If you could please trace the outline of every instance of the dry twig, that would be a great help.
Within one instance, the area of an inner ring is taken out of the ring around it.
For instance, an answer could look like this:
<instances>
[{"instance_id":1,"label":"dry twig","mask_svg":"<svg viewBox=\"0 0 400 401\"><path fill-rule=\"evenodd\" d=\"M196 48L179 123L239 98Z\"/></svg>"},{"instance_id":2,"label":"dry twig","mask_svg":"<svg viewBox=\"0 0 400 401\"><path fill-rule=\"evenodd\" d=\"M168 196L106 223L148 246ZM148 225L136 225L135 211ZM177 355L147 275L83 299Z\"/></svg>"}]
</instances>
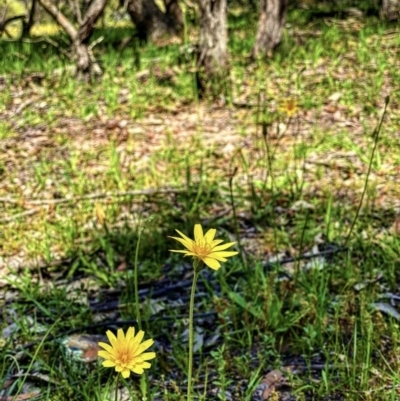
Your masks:
<instances>
[{"instance_id":1,"label":"dry twig","mask_svg":"<svg viewBox=\"0 0 400 401\"><path fill-rule=\"evenodd\" d=\"M131 191L108 193L95 193L79 196L68 198L46 199L26 199L6 197L1 197L0 202L5 203L19 204L32 205L41 205L58 204L74 202L78 202L84 200L91 200L114 197L135 196L148 195L181 193L187 191L183 189L166 188L168 189L151 189Z\"/></svg>"}]
</instances>

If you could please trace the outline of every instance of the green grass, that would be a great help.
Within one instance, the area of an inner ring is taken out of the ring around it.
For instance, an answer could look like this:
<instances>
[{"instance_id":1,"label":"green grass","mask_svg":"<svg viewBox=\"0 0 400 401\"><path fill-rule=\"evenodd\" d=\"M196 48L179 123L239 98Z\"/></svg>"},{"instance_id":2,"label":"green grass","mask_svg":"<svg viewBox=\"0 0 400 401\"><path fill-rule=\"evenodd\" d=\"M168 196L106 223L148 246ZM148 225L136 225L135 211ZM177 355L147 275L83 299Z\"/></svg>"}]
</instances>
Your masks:
<instances>
[{"instance_id":1,"label":"green grass","mask_svg":"<svg viewBox=\"0 0 400 401\"><path fill-rule=\"evenodd\" d=\"M195 222L218 229L218 237L238 242L244 253L228 261L219 272L204 270L199 280L196 302L195 388L200 400L249 400L262 377L270 370L292 366L286 375L294 399L397 400L399 380L399 322L378 308L378 303L391 304L388 293L398 295L400 243L396 202L399 196L398 179L399 73L396 61L399 38L388 34L394 29L373 17L357 22L342 20L312 20L307 10L291 10L282 45L270 60L249 64L247 60L254 36L255 15L230 16L230 35L232 94L226 105L217 107L210 99L197 100L190 56L182 55L176 42L147 45L134 52L134 44L118 51L118 40L131 34L127 28L100 30L95 34L106 38L93 49L105 75L93 85L76 82L70 75L53 71L71 64L48 43L0 43L0 126L0 138L4 150L0 156L0 285L5 295L0 299L1 330L15 328L13 334L0 340L0 389L9 377L7 395L40 391L40 400L112 400L116 373L96 362L86 364L67 354L61 340L72 333L104 334L107 329L127 328L135 318L133 290L133 263L139 225L145 223L139 254L139 283L145 338L154 338L157 355L149 374L153 400L182 400L186 392L188 299L191 275L190 261L168 252L176 246L170 238L176 228L191 236ZM391 102L384 120L365 198L349 242L344 243L357 212L374 144L373 131L379 121L387 93ZM303 256L317 245L339 251L312 263ZM289 118L278 109L282 100L293 99L298 103L298 113ZM125 382L132 399L142 399L139 381L136 377ZM135 75L148 69L143 78ZM36 379L24 373L42 375ZM31 77L40 71L44 77Z\"/></svg>"}]
</instances>

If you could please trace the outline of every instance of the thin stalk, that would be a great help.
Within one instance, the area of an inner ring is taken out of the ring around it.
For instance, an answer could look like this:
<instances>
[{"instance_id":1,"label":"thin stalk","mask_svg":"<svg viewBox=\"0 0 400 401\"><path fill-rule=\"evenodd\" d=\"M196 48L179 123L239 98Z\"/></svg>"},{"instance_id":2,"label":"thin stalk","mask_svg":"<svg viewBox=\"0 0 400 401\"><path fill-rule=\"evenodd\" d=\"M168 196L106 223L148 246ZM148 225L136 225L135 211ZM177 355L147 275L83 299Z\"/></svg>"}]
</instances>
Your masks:
<instances>
[{"instance_id":1,"label":"thin stalk","mask_svg":"<svg viewBox=\"0 0 400 401\"><path fill-rule=\"evenodd\" d=\"M271 191L273 194L274 190L274 184L273 177L272 164L273 164L270 146L269 147L268 133L268 129L267 124L264 120L262 123L262 134L265 146L265 153L267 157L268 173L271 178ZM266 181L267 179L268 175L267 177L266 175Z\"/></svg>"},{"instance_id":2,"label":"thin stalk","mask_svg":"<svg viewBox=\"0 0 400 401\"><path fill-rule=\"evenodd\" d=\"M134 284L135 302L136 316L136 320L138 324L138 329L142 330L141 314L140 309L139 302L138 279L138 259L141 237L144 230L143 224L138 231L138 238L135 251L134 266ZM150 388L148 374L146 371L141 377L141 383L140 381L143 396L150 400ZM154 216L152 215L148 217L147 223L150 224L154 220Z\"/></svg>"},{"instance_id":3,"label":"thin stalk","mask_svg":"<svg viewBox=\"0 0 400 401\"><path fill-rule=\"evenodd\" d=\"M201 267L201 263L202 263L199 259L195 259L193 265L194 269L194 273L192 285L190 298L189 315L189 348L188 371L188 376L187 397L187 401L192 401L192 385L193 363L193 356L194 334L194 328L193 315L194 309L195 291L198 278Z\"/></svg>"},{"instance_id":4,"label":"thin stalk","mask_svg":"<svg viewBox=\"0 0 400 401\"><path fill-rule=\"evenodd\" d=\"M229 180L229 186L230 200L232 209L234 224L235 235L239 250L242 259L243 267L247 268L247 261L242 247L240 238L239 233L238 222L237 218L235 205L233 191L233 177L236 175L237 171L237 167L235 167L234 171L230 177Z\"/></svg>"},{"instance_id":5,"label":"thin stalk","mask_svg":"<svg viewBox=\"0 0 400 401\"><path fill-rule=\"evenodd\" d=\"M273 158L271 155L271 150L269 144L267 123L264 121L262 124L262 134L265 147L265 153L267 157L268 174L266 174L266 179L265 179L263 191L265 191L268 176L269 175L271 178L271 190L272 202L275 202L274 191L274 177L272 168L273 162ZM278 253L278 249L277 232L276 223L273 224L274 238L275 252ZM275 220L275 207L272 207L272 216Z\"/></svg>"},{"instance_id":6,"label":"thin stalk","mask_svg":"<svg viewBox=\"0 0 400 401\"><path fill-rule=\"evenodd\" d=\"M34 355L32 356L31 361L24 375L23 374L23 378L18 387L16 394L12 399L12 401L16 401L24 385L26 380L29 376L31 370L33 366L39 352L42 348L47 338L51 332L61 319L63 316L69 309L67 306L62 313L60 315L54 322L47 331L44 335L35 351Z\"/></svg>"},{"instance_id":7,"label":"thin stalk","mask_svg":"<svg viewBox=\"0 0 400 401\"><path fill-rule=\"evenodd\" d=\"M372 150L364 187L359 204L357 209L355 218L353 220L348 234L343 245L346 246L348 242L353 230L361 209L363 201L368 185L369 178L372 168L372 164L377 147L379 141L379 137L384 117L386 114L388 104L390 100L389 95L385 99L385 103L383 112L377 128L374 133L374 146Z\"/></svg>"},{"instance_id":8,"label":"thin stalk","mask_svg":"<svg viewBox=\"0 0 400 401\"><path fill-rule=\"evenodd\" d=\"M118 401L118 388L119 384L120 374L117 374L116 382L115 393L115 401Z\"/></svg>"},{"instance_id":9,"label":"thin stalk","mask_svg":"<svg viewBox=\"0 0 400 401\"><path fill-rule=\"evenodd\" d=\"M138 233L138 238L135 251L134 268L134 288L135 300L136 318L138 325L139 330L142 330L141 317L139 304L138 283L138 258L140 243L142 233L144 228L140 226Z\"/></svg>"},{"instance_id":10,"label":"thin stalk","mask_svg":"<svg viewBox=\"0 0 400 401\"><path fill-rule=\"evenodd\" d=\"M296 279L298 278L300 271L300 264L301 256L303 252L303 249L305 234L307 226L309 212L307 209L306 214L306 215L304 223L302 230L299 247L299 256L298 260L295 264L295 273Z\"/></svg>"}]
</instances>

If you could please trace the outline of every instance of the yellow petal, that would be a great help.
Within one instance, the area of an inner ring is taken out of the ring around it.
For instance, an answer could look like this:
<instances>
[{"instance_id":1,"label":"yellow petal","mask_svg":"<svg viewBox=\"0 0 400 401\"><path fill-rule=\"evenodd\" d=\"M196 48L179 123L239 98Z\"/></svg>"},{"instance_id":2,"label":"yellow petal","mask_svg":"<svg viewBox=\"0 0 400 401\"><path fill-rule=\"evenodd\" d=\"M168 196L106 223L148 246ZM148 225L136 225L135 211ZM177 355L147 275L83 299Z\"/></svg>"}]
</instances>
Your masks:
<instances>
[{"instance_id":1,"label":"yellow petal","mask_svg":"<svg viewBox=\"0 0 400 401\"><path fill-rule=\"evenodd\" d=\"M226 258L218 256L220 255L218 254L214 254L212 255L208 255L208 257L212 258L221 262L226 262L227 260Z\"/></svg>"},{"instance_id":2,"label":"yellow petal","mask_svg":"<svg viewBox=\"0 0 400 401\"><path fill-rule=\"evenodd\" d=\"M136 367L132 368L132 371L137 374L142 374L144 372L143 368L139 366L134 366Z\"/></svg>"},{"instance_id":3,"label":"yellow petal","mask_svg":"<svg viewBox=\"0 0 400 401\"><path fill-rule=\"evenodd\" d=\"M206 233L204 237L205 241L209 244L211 244L214 239L216 233L216 229L209 229ZM222 243L222 240L218 240L221 241Z\"/></svg>"},{"instance_id":4,"label":"yellow petal","mask_svg":"<svg viewBox=\"0 0 400 401\"><path fill-rule=\"evenodd\" d=\"M154 341L151 339L144 341L138 348L135 353L135 355L138 355L145 351L147 349L154 344Z\"/></svg>"},{"instance_id":5,"label":"yellow petal","mask_svg":"<svg viewBox=\"0 0 400 401\"><path fill-rule=\"evenodd\" d=\"M106 351L101 350L99 351L98 351L97 355L102 358L113 361L115 361L116 358L108 352Z\"/></svg>"},{"instance_id":6,"label":"yellow petal","mask_svg":"<svg viewBox=\"0 0 400 401\"><path fill-rule=\"evenodd\" d=\"M183 239L189 243L193 244L194 242L194 241L178 230L176 230ZM174 238L176 237L171 237Z\"/></svg>"},{"instance_id":7,"label":"yellow petal","mask_svg":"<svg viewBox=\"0 0 400 401\"><path fill-rule=\"evenodd\" d=\"M143 330L140 330L137 334L135 338L135 343L139 343L138 344L142 342L144 335L145 334Z\"/></svg>"},{"instance_id":8,"label":"yellow petal","mask_svg":"<svg viewBox=\"0 0 400 401\"><path fill-rule=\"evenodd\" d=\"M193 249L193 245L194 243L191 239L190 242L185 239L184 239L177 237L169 237L172 238L184 245L185 247L186 248L190 250Z\"/></svg>"},{"instance_id":9,"label":"yellow petal","mask_svg":"<svg viewBox=\"0 0 400 401\"><path fill-rule=\"evenodd\" d=\"M115 351L109 344L101 342L99 342L98 345L106 350L107 351L103 351L101 352L106 352L110 354L111 356L115 356Z\"/></svg>"},{"instance_id":10,"label":"yellow petal","mask_svg":"<svg viewBox=\"0 0 400 401\"><path fill-rule=\"evenodd\" d=\"M128 369L126 369L122 371L121 374L123 377L123 378L127 379L125 378L129 378L130 374L130 370Z\"/></svg>"},{"instance_id":11,"label":"yellow petal","mask_svg":"<svg viewBox=\"0 0 400 401\"><path fill-rule=\"evenodd\" d=\"M117 343L117 339L115 335L109 330L107 330L106 334L112 346L115 347L116 343Z\"/></svg>"},{"instance_id":12,"label":"yellow petal","mask_svg":"<svg viewBox=\"0 0 400 401\"><path fill-rule=\"evenodd\" d=\"M223 242L223 240L219 239L217 240L213 240L210 244L211 248L213 248L217 246L219 244Z\"/></svg>"},{"instance_id":13,"label":"yellow petal","mask_svg":"<svg viewBox=\"0 0 400 401\"><path fill-rule=\"evenodd\" d=\"M212 252L216 252L224 250L235 244L235 242L231 242L229 243L228 243L214 247L213 246Z\"/></svg>"},{"instance_id":14,"label":"yellow petal","mask_svg":"<svg viewBox=\"0 0 400 401\"><path fill-rule=\"evenodd\" d=\"M187 256L191 256L193 257L201 260L201 256L200 258L197 253L187 251L185 255L184 254L185 258Z\"/></svg>"},{"instance_id":15,"label":"yellow petal","mask_svg":"<svg viewBox=\"0 0 400 401\"><path fill-rule=\"evenodd\" d=\"M129 327L127 331L126 336L127 339L132 338L135 336L135 328L133 327Z\"/></svg>"},{"instance_id":16,"label":"yellow petal","mask_svg":"<svg viewBox=\"0 0 400 401\"><path fill-rule=\"evenodd\" d=\"M151 368L151 364L147 362L142 362L139 366L143 368L143 369L147 369Z\"/></svg>"},{"instance_id":17,"label":"yellow petal","mask_svg":"<svg viewBox=\"0 0 400 401\"><path fill-rule=\"evenodd\" d=\"M234 256L238 254L239 253L234 251L230 252L225 251L215 252L213 251L206 256L213 258L220 260L222 258L224 259L228 257ZM226 261L225 259L224 261Z\"/></svg>"},{"instance_id":18,"label":"yellow petal","mask_svg":"<svg viewBox=\"0 0 400 401\"><path fill-rule=\"evenodd\" d=\"M182 253L186 255L184 256L188 256L186 254L189 252L186 250L170 250L171 252Z\"/></svg>"},{"instance_id":19,"label":"yellow petal","mask_svg":"<svg viewBox=\"0 0 400 401\"><path fill-rule=\"evenodd\" d=\"M204 257L206 258L203 258L203 262L209 267L214 270L218 270L221 266L220 264L216 259L208 257Z\"/></svg>"},{"instance_id":20,"label":"yellow petal","mask_svg":"<svg viewBox=\"0 0 400 401\"><path fill-rule=\"evenodd\" d=\"M194 238L196 243L197 243L203 240L204 236L203 234L203 230L201 224L195 224L194 229Z\"/></svg>"},{"instance_id":21,"label":"yellow petal","mask_svg":"<svg viewBox=\"0 0 400 401\"><path fill-rule=\"evenodd\" d=\"M119 342L123 342L125 340L125 336L123 331L124 330L120 328L119 330L118 328L117 335L117 339Z\"/></svg>"},{"instance_id":22,"label":"yellow petal","mask_svg":"<svg viewBox=\"0 0 400 401\"><path fill-rule=\"evenodd\" d=\"M144 361L154 359L156 357L156 353L154 352L145 352L140 355L140 358Z\"/></svg>"},{"instance_id":23,"label":"yellow petal","mask_svg":"<svg viewBox=\"0 0 400 401\"><path fill-rule=\"evenodd\" d=\"M107 367L115 367L116 365L115 363L109 360L106 360L102 362L102 366Z\"/></svg>"}]
</instances>

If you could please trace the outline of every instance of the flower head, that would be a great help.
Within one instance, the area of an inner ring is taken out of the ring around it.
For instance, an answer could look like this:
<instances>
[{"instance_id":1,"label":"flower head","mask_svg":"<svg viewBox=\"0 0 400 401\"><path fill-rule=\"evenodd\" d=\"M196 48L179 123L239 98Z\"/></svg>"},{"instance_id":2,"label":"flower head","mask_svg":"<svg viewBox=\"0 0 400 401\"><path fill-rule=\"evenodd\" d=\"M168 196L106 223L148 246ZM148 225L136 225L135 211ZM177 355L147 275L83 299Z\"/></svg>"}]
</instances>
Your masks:
<instances>
[{"instance_id":1,"label":"flower head","mask_svg":"<svg viewBox=\"0 0 400 401\"><path fill-rule=\"evenodd\" d=\"M280 103L279 110L280 112L285 113L288 117L292 117L298 110L298 104L296 100L294 99L286 99Z\"/></svg>"},{"instance_id":2,"label":"flower head","mask_svg":"<svg viewBox=\"0 0 400 401\"><path fill-rule=\"evenodd\" d=\"M205 235L203 235L203 230L201 224L196 224L194 228L194 240L189 238L178 230L176 230L182 238L176 237L170 237L182 243L187 250L170 250L173 252L183 253L187 256L191 256L204 262L209 267L217 271L221 266L219 261L226 262L228 257L238 254L236 251L224 251L228 248L235 244L235 242L231 242L220 245L224 240L215 240L216 229L211 229L207 231Z\"/></svg>"},{"instance_id":3,"label":"flower head","mask_svg":"<svg viewBox=\"0 0 400 401\"><path fill-rule=\"evenodd\" d=\"M129 378L131 371L137 374L142 374L144 370L150 368L151 364L145 361L155 358L156 354L153 352L143 352L147 349L155 342L151 339L142 342L144 335L144 331L140 330L135 337L135 330L133 327L129 327L125 336L122 329L118 329L117 338L109 329L106 334L111 345L101 342L97 344L105 350L98 351L98 355L106 360L101 363L105 367L115 367L115 371L122 374L123 378Z\"/></svg>"}]
</instances>

